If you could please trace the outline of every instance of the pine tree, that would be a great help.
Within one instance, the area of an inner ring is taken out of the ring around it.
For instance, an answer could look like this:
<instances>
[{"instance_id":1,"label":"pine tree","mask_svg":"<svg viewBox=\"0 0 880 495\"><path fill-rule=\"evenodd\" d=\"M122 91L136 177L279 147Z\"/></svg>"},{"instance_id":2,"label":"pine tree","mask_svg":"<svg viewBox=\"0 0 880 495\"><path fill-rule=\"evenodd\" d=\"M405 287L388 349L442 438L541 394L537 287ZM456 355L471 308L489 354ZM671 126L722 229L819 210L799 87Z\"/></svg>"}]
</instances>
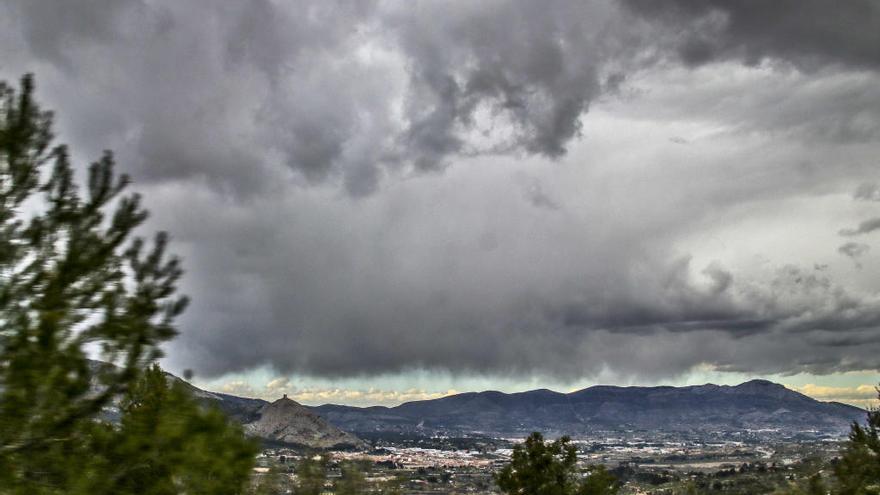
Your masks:
<instances>
[{"instance_id":1,"label":"pine tree","mask_svg":"<svg viewBox=\"0 0 880 495\"><path fill-rule=\"evenodd\" d=\"M619 483L615 476L608 472L606 468L601 465L589 467L587 472L587 476L583 479L578 488L576 493L579 495L613 495L619 492Z\"/></svg>"},{"instance_id":2,"label":"pine tree","mask_svg":"<svg viewBox=\"0 0 880 495\"><path fill-rule=\"evenodd\" d=\"M245 438L240 427L230 425L228 419L219 410L201 407L179 381L174 381L156 366L152 366L142 377L121 402L122 414L118 433L111 436L112 443L98 450L115 466L108 466L107 475L100 476L90 493L169 495L184 493L201 493L221 495L233 495L240 493L248 480L258 445Z\"/></svg>"},{"instance_id":3,"label":"pine tree","mask_svg":"<svg viewBox=\"0 0 880 495\"><path fill-rule=\"evenodd\" d=\"M591 467L583 478L578 475L576 450L568 437L562 437L552 442L545 442L541 433L534 432L522 444L515 446L510 463L497 474L496 481L502 492L513 495L615 495L619 489L616 479L601 466Z\"/></svg>"},{"instance_id":4,"label":"pine tree","mask_svg":"<svg viewBox=\"0 0 880 495\"><path fill-rule=\"evenodd\" d=\"M178 258L166 256L167 234L158 233L151 244L132 234L148 217L137 194L124 194L129 178L115 173L113 157L108 151L89 167L85 188L76 183L66 146L53 146L52 115L35 104L33 78L24 76L19 91L0 82L0 493L65 493L179 493L150 488L177 482L169 476L212 476L199 470L208 466L188 461L186 475L164 471L151 464L149 479L136 489L130 485L136 465L122 465L121 460L133 458L123 447L142 441L146 451L161 457L173 450L214 446L201 433L211 431L228 441L241 435L212 413L195 412L177 391L161 391L154 372L143 372L160 357L159 345L176 334L172 321L184 310L188 299L176 295L176 282L182 274ZM141 397L153 406L128 406L119 429L100 421L101 415L123 399ZM188 419L173 430L163 412L176 405L188 411ZM234 459L253 449L233 440L229 451L217 450L213 455L231 454ZM86 348L98 352L101 362L88 360ZM250 468L240 461L229 469L248 472ZM143 421L152 421L154 429L144 427ZM122 488L105 492L104 485ZM159 436L148 441L143 435Z\"/></svg>"},{"instance_id":5,"label":"pine tree","mask_svg":"<svg viewBox=\"0 0 880 495\"><path fill-rule=\"evenodd\" d=\"M858 423L853 423L848 439L841 453L841 457L834 467L834 472L838 482L838 494L843 495L880 495L880 439L877 434L880 430L880 410L873 409L868 411L866 424L863 426Z\"/></svg>"}]
</instances>

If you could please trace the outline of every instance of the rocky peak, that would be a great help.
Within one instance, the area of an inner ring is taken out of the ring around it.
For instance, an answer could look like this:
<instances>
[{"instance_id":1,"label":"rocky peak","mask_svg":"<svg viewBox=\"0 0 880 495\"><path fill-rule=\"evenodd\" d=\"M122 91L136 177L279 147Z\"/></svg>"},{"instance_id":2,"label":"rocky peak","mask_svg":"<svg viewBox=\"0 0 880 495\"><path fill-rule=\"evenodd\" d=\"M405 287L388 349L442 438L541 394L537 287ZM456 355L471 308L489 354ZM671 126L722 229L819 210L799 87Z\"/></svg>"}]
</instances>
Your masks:
<instances>
[{"instance_id":1,"label":"rocky peak","mask_svg":"<svg viewBox=\"0 0 880 495\"><path fill-rule=\"evenodd\" d=\"M283 397L261 407L257 414L257 419L245 425L245 431L255 436L285 443L307 445L312 447L325 448L343 445L361 446L362 441L356 437L335 427L309 409L284 395Z\"/></svg>"}]
</instances>

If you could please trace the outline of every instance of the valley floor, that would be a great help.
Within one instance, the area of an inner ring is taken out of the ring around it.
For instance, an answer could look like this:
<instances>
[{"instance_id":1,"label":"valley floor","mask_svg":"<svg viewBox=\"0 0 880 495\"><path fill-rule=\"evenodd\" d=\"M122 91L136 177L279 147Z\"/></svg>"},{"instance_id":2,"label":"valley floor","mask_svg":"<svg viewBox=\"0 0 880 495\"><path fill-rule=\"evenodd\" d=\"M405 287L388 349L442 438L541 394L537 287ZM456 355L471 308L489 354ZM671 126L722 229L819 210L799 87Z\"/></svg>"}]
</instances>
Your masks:
<instances>
[{"instance_id":1,"label":"valley floor","mask_svg":"<svg viewBox=\"0 0 880 495\"><path fill-rule=\"evenodd\" d=\"M835 456L840 446L837 441L819 440L764 443L733 441L639 441L606 438L577 441L579 465L605 464L622 483L621 494L671 495L697 493L755 494L770 493L816 474L826 462ZM366 451L303 452L290 449L268 449L260 456L254 482L272 477L272 484L292 490L302 481L302 461L320 462L325 493L350 493L353 478L360 492L374 492L410 494L499 493L493 481L493 474L509 461L514 439L469 439L426 438L395 442L375 442L374 447Z\"/></svg>"}]
</instances>

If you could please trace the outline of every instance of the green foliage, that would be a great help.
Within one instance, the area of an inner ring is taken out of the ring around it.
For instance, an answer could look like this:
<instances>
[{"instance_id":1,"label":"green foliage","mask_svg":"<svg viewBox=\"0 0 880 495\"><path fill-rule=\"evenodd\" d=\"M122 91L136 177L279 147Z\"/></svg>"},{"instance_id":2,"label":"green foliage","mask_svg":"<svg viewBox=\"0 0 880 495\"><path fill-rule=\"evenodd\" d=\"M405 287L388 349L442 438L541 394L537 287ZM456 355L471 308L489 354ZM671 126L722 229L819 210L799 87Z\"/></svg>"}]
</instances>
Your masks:
<instances>
[{"instance_id":1,"label":"green foliage","mask_svg":"<svg viewBox=\"0 0 880 495\"><path fill-rule=\"evenodd\" d=\"M619 489L616 479L601 466L591 468L584 479L578 476L576 451L568 437L562 437L552 442L545 442L541 434L536 432L530 435L523 444L517 445L514 449L511 461L496 475L496 482L503 493L512 494L543 495L612 495L617 493Z\"/></svg>"},{"instance_id":2,"label":"green foliage","mask_svg":"<svg viewBox=\"0 0 880 495\"><path fill-rule=\"evenodd\" d=\"M296 473L298 482L296 491L297 495L320 495L324 489L326 478L327 459L323 456L316 456L316 458L306 457L296 466Z\"/></svg>"},{"instance_id":3,"label":"green foliage","mask_svg":"<svg viewBox=\"0 0 880 495\"><path fill-rule=\"evenodd\" d=\"M582 481L576 492L579 495L611 495L616 494L619 490L619 485L617 479L602 465L592 466L587 470L587 475Z\"/></svg>"},{"instance_id":4,"label":"green foliage","mask_svg":"<svg viewBox=\"0 0 880 495\"><path fill-rule=\"evenodd\" d=\"M336 495L358 495L367 491L367 484L365 480L364 471L356 462L347 461L340 466L341 472L341 477L335 486L335 491Z\"/></svg>"},{"instance_id":5,"label":"green foliage","mask_svg":"<svg viewBox=\"0 0 880 495\"><path fill-rule=\"evenodd\" d=\"M834 472L838 482L838 494L843 495L875 495L880 494L880 439L877 434L880 429L880 410L870 410L867 416L867 423L863 426L857 423L852 424L849 438L841 453L841 457L834 467Z\"/></svg>"},{"instance_id":6,"label":"green foliage","mask_svg":"<svg viewBox=\"0 0 880 495\"><path fill-rule=\"evenodd\" d=\"M574 493L576 487L574 473L577 459L574 446L570 445L568 437L563 437L551 443L545 443L541 433L531 433L524 443L515 447L512 456L511 462L498 473L496 481L502 491L509 494L548 495L566 495Z\"/></svg>"},{"instance_id":7,"label":"green foliage","mask_svg":"<svg viewBox=\"0 0 880 495\"><path fill-rule=\"evenodd\" d=\"M828 489L823 481L821 476L817 473L809 478L805 491L806 495L828 495Z\"/></svg>"},{"instance_id":8,"label":"green foliage","mask_svg":"<svg viewBox=\"0 0 880 495\"><path fill-rule=\"evenodd\" d=\"M113 477L104 479L112 482L103 486L101 492L158 495L185 493L238 494L248 480L254 457L258 451L258 445L244 437L239 427L230 425L226 417L218 410L201 407L179 381L169 385L169 378L155 365L142 378L124 400L121 426L111 445L105 446L107 458L116 466L109 469Z\"/></svg>"},{"instance_id":9,"label":"green foliage","mask_svg":"<svg viewBox=\"0 0 880 495\"><path fill-rule=\"evenodd\" d=\"M821 474L817 473L808 478L804 484L804 482L791 484L791 485L784 488L778 489L772 493L779 495L828 495L830 491L823 480Z\"/></svg>"},{"instance_id":10,"label":"green foliage","mask_svg":"<svg viewBox=\"0 0 880 495\"><path fill-rule=\"evenodd\" d=\"M179 493L181 485L193 489L187 493L227 493L214 484L239 478L251 468L242 460L254 450L218 413L201 410L178 389L166 387L159 370L145 371L160 356L159 345L176 334L172 321L185 309L187 298L174 295L181 272L179 259L165 256L168 236L160 232L150 244L132 234L148 218L137 194L124 194L129 178L115 173L113 158L109 151L89 167L85 188L76 183L66 147L52 145L52 114L42 111L33 100L33 79L25 76L18 91L0 82L0 492L25 494ZM101 414L122 401L123 423L117 428L100 422ZM215 473L218 462L228 462L235 475ZM86 347L100 354L101 362L87 360Z\"/></svg>"},{"instance_id":11,"label":"green foliage","mask_svg":"<svg viewBox=\"0 0 880 495\"><path fill-rule=\"evenodd\" d=\"M698 493L696 486L691 482L690 482L686 484L686 485L681 491L676 493L676 495L697 495Z\"/></svg>"}]
</instances>

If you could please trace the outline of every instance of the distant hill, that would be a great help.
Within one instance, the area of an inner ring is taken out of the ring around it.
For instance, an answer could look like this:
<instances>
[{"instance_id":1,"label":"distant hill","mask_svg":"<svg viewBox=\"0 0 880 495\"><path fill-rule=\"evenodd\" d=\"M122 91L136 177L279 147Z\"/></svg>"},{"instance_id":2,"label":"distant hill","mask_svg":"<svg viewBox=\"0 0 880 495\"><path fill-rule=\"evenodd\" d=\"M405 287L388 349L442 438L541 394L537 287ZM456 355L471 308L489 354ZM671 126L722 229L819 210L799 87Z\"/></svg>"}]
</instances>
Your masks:
<instances>
[{"instance_id":1,"label":"distant hill","mask_svg":"<svg viewBox=\"0 0 880 495\"><path fill-rule=\"evenodd\" d=\"M242 424L246 434L272 443L315 448L348 447L362 447L366 445L361 439L336 427L308 408L284 396L272 403L260 399L246 398L202 390L172 374L165 372L168 381L180 384L186 388L195 399L207 405L217 407L233 420ZM105 409L101 415L104 420L114 422L119 421L119 410L114 405ZM95 368L106 364L97 361L91 361L89 365Z\"/></svg>"},{"instance_id":2,"label":"distant hill","mask_svg":"<svg viewBox=\"0 0 880 495\"><path fill-rule=\"evenodd\" d=\"M597 386L566 394L543 389L511 394L494 391L460 394L432 400L410 402L394 407L373 407L363 408L335 405L325 405L311 408L334 425L357 434L378 432L475 433L494 435L523 435L535 430L550 434L579 436L611 431L635 431L681 433L732 433L750 430L773 430L780 434L795 434L799 432L838 435L846 432L852 421L864 421L865 411L856 407L832 402L821 402L769 381L754 380L735 386L706 385L679 387L631 387Z\"/></svg>"},{"instance_id":3,"label":"distant hill","mask_svg":"<svg viewBox=\"0 0 880 495\"><path fill-rule=\"evenodd\" d=\"M353 435L340 430L310 410L285 396L271 403L265 404L256 412L254 421L245 424L244 428L248 434L286 444L300 444L318 448L328 448L338 446L346 446L359 447L364 446L363 442Z\"/></svg>"},{"instance_id":4,"label":"distant hill","mask_svg":"<svg viewBox=\"0 0 880 495\"><path fill-rule=\"evenodd\" d=\"M229 416L243 425L245 433L274 443L303 446L314 448L349 447L362 447L366 444L353 434L341 430L308 408L290 399L286 396L271 403L260 399L243 398L235 396L204 391L183 381L199 400L217 407ZM180 379L168 374L175 379Z\"/></svg>"}]
</instances>

